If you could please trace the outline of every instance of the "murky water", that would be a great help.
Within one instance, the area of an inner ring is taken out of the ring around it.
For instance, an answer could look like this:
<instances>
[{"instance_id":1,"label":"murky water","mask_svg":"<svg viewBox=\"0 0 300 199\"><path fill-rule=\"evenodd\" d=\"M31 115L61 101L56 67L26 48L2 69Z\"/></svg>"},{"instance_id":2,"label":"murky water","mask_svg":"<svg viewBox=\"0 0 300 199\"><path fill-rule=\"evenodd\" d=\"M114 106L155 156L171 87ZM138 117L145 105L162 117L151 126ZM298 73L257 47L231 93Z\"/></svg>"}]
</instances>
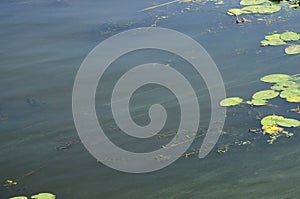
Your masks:
<instances>
[{"instance_id":1,"label":"murky water","mask_svg":"<svg viewBox=\"0 0 300 199\"><path fill-rule=\"evenodd\" d=\"M288 9L272 15L262 16L245 16L250 22L243 24L235 24L235 18L226 15L226 10L237 5L239 1L216 5L212 2L205 4L178 3L146 12L137 12L144 8L164 1L109 1L49 0L45 1L29 0L4 0L0 6L0 114L1 118L0 125L0 180L12 179L18 182L17 186L10 188L0 187L0 198L4 199L17 195L28 195L40 192L51 192L64 199L73 198L79 199L94 198L270 198L295 198L299 195L300 167L299 128L289 130L296 135L290 139L282 138L272 145L266 143L266 137L250 134L248 128L261 128L256 116L280 113L299 119L299 115L287 111L296 105L285 103L278 98L271 101L279 107L251 108L247 106L229 108L224 129L228 134L222 136L214 151L205 158L200 160L195 156L180 159L170 166L157 172L145 174L126 174L111 169L96 161L79 141L73 120L71 107L73 82L80 64L87 55L98 43L111 36L125 30L138 27L156 26L174 29L188 35L203 45L215 61L223 77L228 96L240 96L247 99L255 92L270 86L258 81L260 77L272 73L280 73L295 74L300 72L299 63L300 55L292 56L285 55L282 47L272 47L260 48L259 43L265 35L274 31L282 32L288 30L300 32L299 19L299 9ZM123 58L114 63L103 81L103 86L98 88L96 106L98 116L114 142L128 150L147 151L156 149L168 142L168 138L156 139L138 144L132 140L121 135L112 118L108 106L110 90L118 77L132 66L155 60L170 65L187 76L194 86L199 100L201 111L201 129L206 130L209 115L209 96L202 78L186 63L177 57L164 53L149 50L136 53ZM173 134L178 127L178 104L174 96L164 89L149 86L141 89L132 102L133 116L136 122L142 125L148 123L147 110L151 104L159 102L166 106L170 114L170 122L163 131ZM232 143L237 140L251 140L252 144L245 146L232 145L225 154L219 154L215 151L221 146ZM189 150L199 147L197 140ZM156 21L159 16L169 16L165 19Z\"/></svg>"}]
</instances>

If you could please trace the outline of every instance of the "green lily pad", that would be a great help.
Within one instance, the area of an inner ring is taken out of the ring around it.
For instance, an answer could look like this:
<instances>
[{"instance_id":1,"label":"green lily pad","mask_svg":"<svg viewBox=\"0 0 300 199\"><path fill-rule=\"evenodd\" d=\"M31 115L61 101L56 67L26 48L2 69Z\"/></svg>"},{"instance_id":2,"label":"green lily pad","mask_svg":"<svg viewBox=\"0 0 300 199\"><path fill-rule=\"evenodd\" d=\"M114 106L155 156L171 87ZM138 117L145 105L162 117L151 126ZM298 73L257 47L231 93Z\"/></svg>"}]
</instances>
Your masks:
<instances>
[{"instance_id":1,"label":"green lily pad","mask_svg":"<svg viewBox=\"0 0 300 199\"><path fill-rule=\"evenodd\" d=\"M271 99L276 97L280 94L279 93L273 90L263 90L258 92L257 92L251 97L254 99L258 100L262 100Z\"/></svg>"},{"instance_id":2,"label":"green lily pad","mask_svg":"<svg viewBox=\"0 0 300 199\"><path fill-rule=\"evenodd\" d=\"M292 55L293 54L299 54L300 52L300 45L290 45L292 46L288 46L285 50L285 53L288 54Z\"/></svg>"},{"instance_id":3,"label":"green lily pad","mask_svg":"<svg viewBox=\"0 0 300 199\"><path fill-rule=\"evenodd\" d=\"M261 4L267 1L268 0L241 0L240 3L240 5L246 6L251 5L256 5Z\"/></svg>"},{"instance_id":4,"label":"green lily pad","mask_svg":"<svg viewBox=\"0 0 300 199\"><path fill-rule=\"evenodd\" d=\"M282 90L293 89L297 89L299 86L299 84L293 81L285 81L281 82L277 82L275 85L271 86L271 89L276 90Z\"/></svg>"},{"instance_id":5,"label":"green lily pad","mask_svg":"<svg viewBox=\"0 0 300 199\"><path fill-rule=\"evenodd\" d=\"M280 38L285 41L296 41L300 39L300 35L297 33L288 31L283 33L280 35Z\"/></svg>"},{"instance_id":6,"label":"green lily pad","mask_svg":"<svg viewBox=\"0 0 300 199\"><path fill-rule=\"evenodd\" d=\"M227 12L228 15L237 16L238 16L244 13L242 9L236 8L232 8L234 9L229 9Z\"/></svg>"},{"instance_id":7,"label":"green lily pad","mask_svg":"<svg viewBox=\"0 0 300 199\"><path fill-rule=\"evenodd\" d=\"M267 75L261 78L260 77L260 81L266 82L269 83L273 83L286 81L291 79L291 76L284 74L270 74L272 75Z\"/></svg>"},{"instance_id":8,"label":"green lily pad","mask_svg":"<svg viewBox=\"0 0 300 199\"><path fill-rule=\"evenodd\" d=\"M261 124L264 126L272 126L276 125L278 121L284 119L284 117L282 116L272 115L270 115L265 117L261 120Z\"/></svg>"},{"instance_id":9,"label":"green lily pad","mask_svg":"<svg viewBox=\"0 0 300 199\"><path fill-rule=\"evenodd\" d=\"M272 40L263 40L260 42L261 46L275 46L282 45L286 44L286 42L280 39L274 39Z\"/></svg>"},{"instance_id":10,"label":"green lily pad","mask_svg":"<svg viewBox=\"0 0 300 199\"><path fill-rule=\"evenodd\" d=\"M274 5L253 5L251 6L247 6L243 8L242 9L244 13L253 14L270 14L280 11L281 7L282 6Z\"/></svg>"},{"instance_id":11,"label":"green lily pad","mask_svg":"<svg viewBox=\"0 0 300 199\"><path fill-rule=\"evenodd\" d=\"M227 98L222 100L220 103L221 106L235 106L241 104L243 101L243 99L238 97L230 97L232 98Z\"/></svg>"},{"instance_id":12,"label":"green lily pad","mask_svg":"<svg viewBox=\"0 0 300 199\"><path fill-rule=\"evenodd\" d=\"M267 105L267 100L261 99L252 99L251 101L247 101L246 103L253 106L262 106Z\"/></svg>"},{"instance_id":13,"label":"green lily pad","mask_svg":"<svg viewBox=\"0 0 300 199\"><path fill-rule=\"evenodd\" d=\"M265 39L268 40L273 40L282 39L280 38L281 34L271 34L273 35L269 35L265 36Z\"/></svg>"},{"instance_id":14,"label":"green lily pad","mask_svg":"<svg viewBox=\"0 0 300 199\"><path fill-rule=\"evenodd\" d=\"M285 118L280 120L276 123L279 125L285 127L299 127L300 125L300 121L299 121L295 119L293 119Z\"/></svg>"},{"instance_id":15,"label":"green lily pad","mask_svg":"<svg viewBox=\"0 0 300 199\"><path fill-rule=\"evenodd\" d=\"M298 89L287 89L285 90L280 93L280 97L283 98L289 98L297 96L300 96L300 90Z\"/></svg>"},{"instance_id":16,"label":"green lily pad","mask_svg":"<svg viewBox=\"0 0 300 199\"><path fill-rule=\"evenodd\" d=\"M39 194L31 196L32 199L55 199L56 197L56 196L50 193L39 193Z\"/></svg>"},{"instance_id":17,"label":"green lily pad","mask_svg":"<svg viewBox=\"0 0 300 199\"><path fill-rule=\"evenodd\" d=\"M15 196L17 197L12 197L8 199L29 199L25 196Z\"/></svg>"},{"instance_id":18,"label":"green lily pad","mask_svg":"<svg viewBox=\"0 0 300 199\"><path fill-rule=\"evenodd\" d=\"M288 97L287 96L286 101L290 102L294 102L299 103L300 101L300 96L294 96L292 97Z\"/></svg>"}]
</instances>

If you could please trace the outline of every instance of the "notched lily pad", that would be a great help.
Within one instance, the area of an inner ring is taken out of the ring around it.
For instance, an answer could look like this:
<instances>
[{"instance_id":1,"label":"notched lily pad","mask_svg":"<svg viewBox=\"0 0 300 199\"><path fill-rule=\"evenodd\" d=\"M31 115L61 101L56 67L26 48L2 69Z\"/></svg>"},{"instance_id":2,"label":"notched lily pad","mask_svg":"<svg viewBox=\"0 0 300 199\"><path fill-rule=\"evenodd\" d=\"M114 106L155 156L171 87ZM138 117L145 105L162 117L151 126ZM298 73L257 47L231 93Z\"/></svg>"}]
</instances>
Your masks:
<instances>
[{"instance_id":1,"label":"notched lily pad","mask_svg":"<svg viewBox=\"0 0 300 199\"><path fill-rule=\"evenodd\" d=\"M235 106L241 104L243 101L243 99L238 97L231 97L229 98L223 99L220 103L221 106Z\"/></svg>"},{"instance_id":2,"label":"notched lily pad","mask_svg":"<svg viewBox=\"0 0 300 199\"><path fill-rule=\"evenodd\" d=\"M272 126L277 125L277 122L282 119L284 119L284 117L282 116L272 115L270 115L265 117L261 120L261 124L264 126Z\"/></svg>"}]
</instances>

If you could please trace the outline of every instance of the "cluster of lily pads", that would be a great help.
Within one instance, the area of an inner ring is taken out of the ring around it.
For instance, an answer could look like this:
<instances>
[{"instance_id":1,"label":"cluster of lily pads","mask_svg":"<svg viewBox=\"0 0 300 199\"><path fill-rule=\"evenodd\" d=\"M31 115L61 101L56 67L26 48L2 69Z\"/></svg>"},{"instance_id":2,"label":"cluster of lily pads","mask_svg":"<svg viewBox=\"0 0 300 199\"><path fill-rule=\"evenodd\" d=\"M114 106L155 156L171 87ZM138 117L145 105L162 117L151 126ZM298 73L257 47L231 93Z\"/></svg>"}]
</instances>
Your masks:
<instances>
[{"instance_id":1,"label":"cluster of lily pads","mask_svg":"<svg viewBox=\"0 0 300 199\"><path fill-rule=\"evenodd\" d=\"M56 197L56 196L50 193L41 193L34 195L29 198L33 199L55 199ZM18 196L10 198L11 199L29 199L25 196Z\"/></svg>"},{"instance_id":2,"label":"cluster of lily pads","mask_svg":"<svg viewBox=\"0 0 300 199\"><path fill-rule=\"evenodd\" d=\"M275 46L284 45L288 43L286 42L294 42L300 40L300 34L299 34L295 32L287 31L285 32L280 34L278 33L270 35L265 36L265 39L260 42L261 46ZM296 44L291 44L293 45L290 45L285 49L285 53L288 54L299 54L300 52L300 45Z\"/></svg>"},{"instance_id":3,"label":"cluster of lily pads","mask_svg":"<svg viewBox=\"0 0 300 199\"><path fill-rule=\"evenodd\" d=\"M228 10L227 13L227 14L235 16L238 16L242 14L271 14L277 12L281 10L281 6L272 4L267 0L241 0L240 3L241 6L245 6L242 8L233 8Z\"/></svg>"},{"instance_id":4,"label":"cluster of lily pads","mask_svg":"<svg viewBox=\"0 0 300 199\"><path fill-rule=\"evenodd\" d=\"M279 96L289 102L300 103L300 74L292 75L292 76L285 74L272 74L262 77L260 80L264 82L271 83L273 84L269 90L264 90L254 93L251 100L244 102L243 98L237 97L232 97L224 99L220 102L220 106L235 106L243 103L248 104L252 106L263 106L268 104L268 100L275 98ZM284 118L283 116L271 115L268 116L264 117L261 121L263 133L269 134L272 139L268 141L271 145L280 135L285 135L289 137L293 135L284 130L283 127L300 127L300 121L290 118ZM298 112L297 110L293 112Z\"/></svg>"}]
</instances>

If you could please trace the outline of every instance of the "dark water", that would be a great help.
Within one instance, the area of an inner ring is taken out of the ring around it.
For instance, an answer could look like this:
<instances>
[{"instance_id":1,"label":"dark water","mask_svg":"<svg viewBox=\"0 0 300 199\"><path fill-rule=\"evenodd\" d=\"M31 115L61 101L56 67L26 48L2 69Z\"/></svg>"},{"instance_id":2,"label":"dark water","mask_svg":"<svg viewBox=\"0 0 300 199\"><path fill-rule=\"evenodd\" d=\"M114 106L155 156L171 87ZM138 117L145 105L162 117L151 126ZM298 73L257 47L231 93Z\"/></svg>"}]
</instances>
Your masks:
<instances>
[{"instance_id":1,"label":"dark water","mask_svg":"<svg viewBox=\"0 0 300 199\"><path fill-rule=\"evenodd\" d=\"M228 152L220 155L215 150L202 160L195 157L181 158L169 167L156 172L145 174L126 174L111 169L97 162L87 151L79 141L72 116L72 89L76 73L85 56L100 42L113 35L132 28L150 26L155 23L158 16L169 16L157 22L157 26L174 29L188 35L203 45L215 61L223 77L228 96L238 96L248 99L255 92L270 86L258 81L260 77L272 73L297 74L300 70L299 65L300 55L288 56L284 54L284 47L271 47L261 48L258 43L265 35L274 31L300 31L299 18L299 9L285 9L276 14L264 16L246 16L251 22L237 25L234 18L226 15L226 9L238 6L238 1L216 6L213 1L205 4L176 4L146 12L136 12L146 7L164 1L109 1L49 0L45 1L29 0L3 0L0 6L0 114L1 118L0 125L0 180L12 179L18 181L18 186L10 188L0 187L0 198L4 199L17 195L28 195L40 192L52 192L59 198L185 198L294 198L299 197L300 167L299 129L290 129L296 135L290 139L282 138L272 145L268 145L265 137L248 133L248 128L260 128L256 115L281 114L299 119L299 115L287 111L297 104L288 104L279 99L271 101L279 107L251 108L245 106L229 109L224 130L229 133L221 137L217 147L233 142L237 139L254 141L248 146L232 146ZM141 150L152 150L166 143L169 139L161 139L135 146L132 140L115 135L118 131L110 115L108 103L109 90L116 78L134 64L151 60L159 60L172 66L186 75L195 86L201 107L201 128L206 129L209 115L209 97L202 79L180 59L159 52L145 51L120 60L108 71L103 87L108 89L100 90L97 94L96 108L102 124L106 127L113 140L121 146ZM171 124L163 130L167 132L174 132L178 126L178 109L176 99L164 89L146 86L131 104L134 110L133 116L138 124L148 123L147 110L151 104L159 102L167 106L171 114ZM198 147L196 142L192 147Z\"/></svg>"}]
</instances>

